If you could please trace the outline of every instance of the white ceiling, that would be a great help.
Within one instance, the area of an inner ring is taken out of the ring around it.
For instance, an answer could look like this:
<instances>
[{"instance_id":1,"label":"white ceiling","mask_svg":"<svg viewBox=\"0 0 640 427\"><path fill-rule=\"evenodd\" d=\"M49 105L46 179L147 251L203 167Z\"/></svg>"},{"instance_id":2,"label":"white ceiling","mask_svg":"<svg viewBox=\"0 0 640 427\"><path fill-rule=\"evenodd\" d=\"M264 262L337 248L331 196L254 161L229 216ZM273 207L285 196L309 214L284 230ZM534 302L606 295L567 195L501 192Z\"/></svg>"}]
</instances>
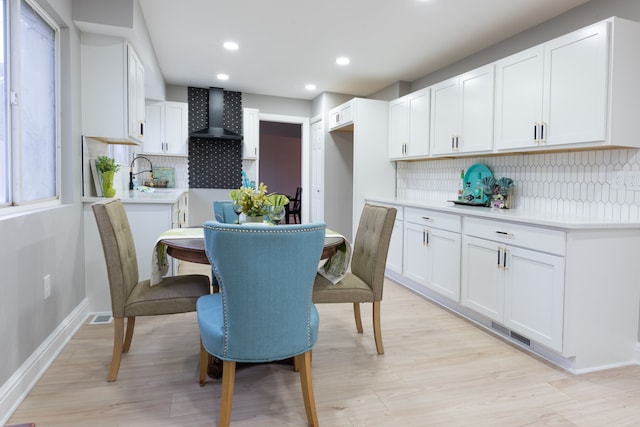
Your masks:
<instances>
[{"instance_id":1,"label":"white ceiling","mask_svg":"<svg viewBox=\"0 0 640 427\"><path fill-rule=\"evenodd\" d=\"M312 99L324 91L367 96L397 81L413 81L428 74L584 3L589 0L325 0L314 2L307 0L139 0L162 73L168 84L201 87L217 86L232 91L305 99ZM228 40L236 41L241 48L233 53L226 50L221 45ZM352 63L345 67L336 65L335 58L342 55L350 57ZM226 73L231 77L226 81L216 80L217 73ZM310 93L304 87L308 83L314 83L318 88Z\"/></svg>"}]
</instances>

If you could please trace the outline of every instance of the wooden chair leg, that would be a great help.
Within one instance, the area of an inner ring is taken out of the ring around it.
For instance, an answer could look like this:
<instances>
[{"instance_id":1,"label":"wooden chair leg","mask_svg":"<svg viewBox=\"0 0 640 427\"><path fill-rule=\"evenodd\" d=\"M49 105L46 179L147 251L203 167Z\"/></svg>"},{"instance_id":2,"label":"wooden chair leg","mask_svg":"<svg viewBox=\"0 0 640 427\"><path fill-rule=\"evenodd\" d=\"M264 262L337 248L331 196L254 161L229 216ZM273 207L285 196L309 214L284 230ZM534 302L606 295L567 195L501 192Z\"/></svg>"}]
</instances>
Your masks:
<instances>
[{"instance_id":1,"label":"wooden chair leg","mask_svg":"<svg viewBox=\"0 0 640 427\"><path fill-rule=\"evenodd\" d=\"M116 380L118 375L121 359L123 347L124 331L124 318L120 317L113 318L114 331L114 335L113 348L112 358L110 370L108 376L108 382L112 382Z\"/></svg>"},{"instance_id":2,"label":"wooden chair leg","mask_svg":"<svg viewBox=\"0 0 640 427\"><path fill-rule=\"evenodd\" d=\"M219 422L219 427L229 427L232 409L233 397L235 378L236 362L232 361L223 361L222 390L220 413Z\"/></svg>"},{"instance_id":3,"label":"wooden chair leg","mask_svg":"<svg viewBox=\"0 0 640 427\"><path fill-rule=\"evenodd\" d=\"M382 338L381 329L380 311L381 301L373 301L373 322L374 336L377 350L378 354L384 354L384 350Z\"/></svg>"},{"instance_id":4,"label":"wooden chair leg","mask_svg":"<svg viewBox=\"0 0 640 427\"><path fill-rule=\"evenodd\" d=\"M127 353L129 351L132 340L135 324L135 316L134 316L127 317L126 333L125 336L124 343L122 351L123 353Z\"/></svg>"},{"instance_id":5,"label":"wooden chair leg","mask_svg":"<svg viewBox=\"0 0 640 427\"><path fill-rule=\"evenodd\" d=\"M360 310L360 303L356 302L353 303L354 314L357 332L361 334L363 333L363 329L362 324Z\"/></svg>"},{"instance_id":6,"label":"wooden chair leg","mask_svg":"<svg viewBox=\"0 0 640 427\"><path fill-rule=\"evenodd\" d=\"M205 349L202 343L202 340L200 340L200 349L199 372L199 382L200 386L204 386L206 384L206 380L208 364L208 353Z\"/></svg>"},{"instance_id":7,"label":"wooden chair leg","mask_svg":"<svg viewBox=\"0 0 640 427\"><path fill-rule=\"evenodd\" d=\"M300 368L301 368L299 359L296 357L293 358L294 366L294 371L296 372L300 372ZM312 365L312 358L313 354L312 351L309 351L310 355L310 361Z\"/></svg>"},{"instance_id":8,"label":"wooden chair leg","mask_svg":"<svg viewBox=\"0 0 640 427\"><path fill-rule=\"evenodd\" d=\"M309 351L295 357L300 367L300 376L303 399L309 427L315 427L319 426L313 388L311 366L311 351Z\"/></svg>"}]
</instances>

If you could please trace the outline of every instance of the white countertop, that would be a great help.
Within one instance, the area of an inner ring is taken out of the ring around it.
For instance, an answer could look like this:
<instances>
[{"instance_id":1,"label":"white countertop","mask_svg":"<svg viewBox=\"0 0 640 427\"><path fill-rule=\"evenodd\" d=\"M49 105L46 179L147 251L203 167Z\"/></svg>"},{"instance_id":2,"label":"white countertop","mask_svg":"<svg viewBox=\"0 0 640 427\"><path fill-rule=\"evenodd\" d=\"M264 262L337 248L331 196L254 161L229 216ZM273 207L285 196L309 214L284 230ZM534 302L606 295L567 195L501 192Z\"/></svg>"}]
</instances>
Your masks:
<instances>
[{"instance_id":1,"label":"white countertop","mask_svg":"<svg viewBox=\"0 0 640 427\"><path fill-rule=\"evenodd\" d=\"M520 209L497 209L482 207L455 205L451 202L433 203L418 202L396 199L373 197L366 197L365 199L374 203L392 204L410 207L429 209L466 216L470 216L489 219L523 223L565 229L622 229L627 228L640 229L640 223L634 222L601 218L579 217L573 217L556 215L550 212L537 212Z\"/></svg>"},{"instance_id":2,"label":"white countertop","mask_svg":"<svg viewBox=\"0 0 640 427\"><path fill-rule=\"evenodd\" d=\"M118 191L114 198L119 198L124 203L170 204L177 202L181 195L189 189L181 188L164 188L162 189L156 189L152 192L130 191ZM102 197L83 197L83 203L94 203L106 199Z\"/></svg>"}]
</instances>

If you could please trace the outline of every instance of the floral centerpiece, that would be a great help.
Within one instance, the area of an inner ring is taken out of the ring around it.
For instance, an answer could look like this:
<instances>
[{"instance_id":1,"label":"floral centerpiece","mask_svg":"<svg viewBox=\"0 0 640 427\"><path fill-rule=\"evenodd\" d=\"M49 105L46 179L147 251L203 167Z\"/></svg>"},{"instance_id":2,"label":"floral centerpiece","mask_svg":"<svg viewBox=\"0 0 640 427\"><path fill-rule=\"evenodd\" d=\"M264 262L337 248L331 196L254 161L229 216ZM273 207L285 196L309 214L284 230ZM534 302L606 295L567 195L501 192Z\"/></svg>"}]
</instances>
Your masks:
<instances>
[{"instance_id":1,"label":"floral centerpiece","mask_svg":"<svg viewBox=\"0 0 640 427\"><path fill-rule=\"evenodd\" d=\"M262 219L265 215L269 215L272 210L279 212L283 210L285 205L289 203L289 199L283 195L272 193L267 195L267 187L264 183L260 183L257 188L246 186L230 191L230 197L233 201L234 205L238 206L240 210L238 214L242 213L248 218L258 218Z\"/></svg>"}]
</instances>

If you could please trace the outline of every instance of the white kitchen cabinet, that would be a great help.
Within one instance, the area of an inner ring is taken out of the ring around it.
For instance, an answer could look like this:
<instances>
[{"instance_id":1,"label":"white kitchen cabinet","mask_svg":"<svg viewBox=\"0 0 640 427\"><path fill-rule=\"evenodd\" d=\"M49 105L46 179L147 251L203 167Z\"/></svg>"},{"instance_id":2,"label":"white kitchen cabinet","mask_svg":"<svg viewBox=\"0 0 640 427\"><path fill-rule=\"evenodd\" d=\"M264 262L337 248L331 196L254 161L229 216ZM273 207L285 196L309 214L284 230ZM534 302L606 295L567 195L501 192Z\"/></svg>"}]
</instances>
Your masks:
<instances>
[{"instance_id":1,"label":"white kitchen cabinet","mask_svg":"<svg viewBox=\"0 0 640 427\"><path fill-rule=\"evenodd\" d=\"M184 156L188 155L188 104L180 102L168 102L151 102L146 104L146 133L144 143L144 152L148 154L165 155Z\"/></svg>"},{"instance_id":2,"label":"white kitchen cabinet","mask_svg":"<svg viewBox=\"0 0 640 427\"><path fill-rule=\"evenodd\" d=\"M611 18L508 57L496 62L496 151L516 151L536 149L556 149L564 147L638 146L635 124L627 112L639 108L640 90L635 80L640 70L640 63L634 50L640 33L640 24L616 18Z\"/></svg>"},{"instance_id":3,"label":"white kitchen cabinet","mask_svg":"<svg viewBox=\"0 0 640 427\"><path fill-rule=\"evenodd\" d=\"M408 278L456 302L460 301L460 259L461 223L459 215L451 215L440 212L406 207L404 217L404 250L403 275Z\"/></svg>"},{"instance_id":4,"label":"white kitchen cabinet","mask_svg":"<svg viewBox=\"0 0 640 427\"><path fill-rule=\"evenodd\" d=\"M469 319L481 327L499 335L573 373L581 373L636 363L640 304L640 265L637 261L637 249L640 244L640 227L635 223L613 223L603 220L556 217L546 212L542 215L518 209L507 210L430 206L418 207L413 203L394 202L404 207L405 239L403 255L404 268L401 274L388 269L393 280ZM443 258L430 262L426 249L427 235L435 248L437 243L434 225L451 230L452 223L443 225L438 220L442 214L461 218L461 232L458 249L460 264L450 264L456 254L442 250ZM432 277L439 267L443 275L453 271L460 272L460 299L442 298L435 285L448 281ZM434 224L422 223L422 216L432 217L424 212L433 212ZM380 203L391 203L389 199L379 198ZM376 203L378 199L370 197L369 202Z\"/></svg>"},{"instance_id":5,"label":"white kitchen cabinet","mask_svg":"<svg viewBox=\"0 0 640 427\"><path fill-rule=\"evenodd\" d=\"M188 227L189 222L188 215L188 192L184 192L172 206L172 221L171 228L179 228Z\"/></svg>"},{"instance_id":6,"label":"white kitchen cabinet","mask_svg":"<svg viewBox=\"0 0 640 427\"><path fill-rule=\"evenodd\" d=\"M563 351L565 248L566 235L562 231L469 218L464 218L465 231L462 242L462 304L494 320L520 335L515 336L525 342L532 340L559 352Z\"/></svg>"},{"instance_id":7,"label":"white kitchen cabinet","mask_svg":"<svg viewBox=\"0 0 640 427\"><path fill-rule=\"evenodd\" d=\"M389 102L389 160L401 160L427 157L429 153L429 132L430 110L430 89L426 88Z\"/></svg>"},{"instance_id":8,"label":"white kitchen cabinet","mask_svg":"<svg viewBox=\"0 0 640 427\"><path fill-rule=\"evenodd\" d=\"M431 154L435 156L463 153L474 153L491 152L493 148L494 102L494 65L490 64L437 84L432 87L431 108L431 125L430 130Z\"/></svg>"},{"instance_id":9,"label":"white kitchen cabinet","mask_svg":"<svg viewBox=\"0 0 640 427\"><path fill-rule=\"evenodd\" d=\"M128 112L128 129L129 137L142 141L144 140L145 112L145 97L144 66L131 45L127 43L127 70L128 74L127 83L127 94L128 100L127 104Z\"/></svg>"},{"instance_id":10,"label":"white kitchen cabinet","mask_svg":"<svg viewBox=\"0 0 640 427\"><path fill-rule=\"evenodd\" d=\"M330 131L338 130L349 131L353 130L354 118L354 111L353 100L352 100L330 110L329 115L329 121Z\"/></svg>"},{"instance_id":11,"label":"white kitchen cabinet","mask_svg":"<svg viewBox=\"0 0 640 427\"><path fill-rule=\"evenodd\" d=\"M243 108L243 139L242 144L243 150L243 159L248 160L254 160L258 158L259 140L259 110L252 108Z\"/></svg>"},{"instance_id":12,"label":"white kitchen cabinet","mask_svg":"<svg viewBox=\"0 0 640 427\"><path fill-rule=\"evenodd\" d=\"M145 107L144 88L144 67L131 45L122 39L86 33L82 33L81 48L82 108L83 113L82 134L111 143L130 144L141 144L144 138Z\"/></svg>"},{"instance_id":13,"label":"white kitchen cabinet","mask_svg":"<svg viewBox=\"0 0 640 427\"><path fill-rule=\"evenodd\" d=\"M404 226L403 215L404 210L403 206L385 203L373 202L372 204L391 207L396 209L396 216L393 229L390 240L388 252L387 256L386 269L402 275L403 269Z\"/></svg>"},{"instance_id":14,"label":"white kitchen cabinet","mask_svg":"<svg viewBox=\"0 0 640 427\"><path fill-rule=\"evenodd\" d=\"M391 236L387 258L386 268L399 274L402 274L403 270L403 265L404 223L402 219L398 219L396 218Z\"/></svg>"}]
</instances>

